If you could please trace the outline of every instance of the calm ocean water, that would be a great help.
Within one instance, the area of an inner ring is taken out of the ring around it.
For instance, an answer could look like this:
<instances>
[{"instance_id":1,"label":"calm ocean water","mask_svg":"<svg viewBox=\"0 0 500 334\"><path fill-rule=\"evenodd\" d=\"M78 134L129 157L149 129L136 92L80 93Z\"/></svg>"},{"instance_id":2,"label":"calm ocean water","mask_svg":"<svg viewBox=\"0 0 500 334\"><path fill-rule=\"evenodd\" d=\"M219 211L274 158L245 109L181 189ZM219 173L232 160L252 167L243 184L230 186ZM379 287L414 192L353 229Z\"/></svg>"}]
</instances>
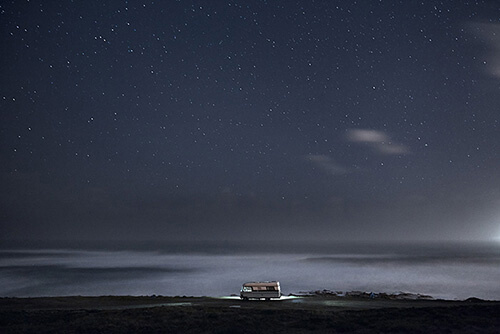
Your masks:
<instances>
[{"instance_id":1,"label":"calm ocean water","mask_svg":"<svg viewBox=\"0 0 500 334\"><path fill-rule=\"evenodd\" d=\"M248 281L279 280L284 294L326 289L337 291L350 291L355 290L392 293L403 292L427 294L436 298L463 299L473 296L479 298L500 300L500 243L409 244L313 243L171 243L167 242L139 243L60 243L18 243L2 244L0 250L0 296L125 295L152 295L221 296L239 293L241 284Z\"/></svg>"}]
</instances>

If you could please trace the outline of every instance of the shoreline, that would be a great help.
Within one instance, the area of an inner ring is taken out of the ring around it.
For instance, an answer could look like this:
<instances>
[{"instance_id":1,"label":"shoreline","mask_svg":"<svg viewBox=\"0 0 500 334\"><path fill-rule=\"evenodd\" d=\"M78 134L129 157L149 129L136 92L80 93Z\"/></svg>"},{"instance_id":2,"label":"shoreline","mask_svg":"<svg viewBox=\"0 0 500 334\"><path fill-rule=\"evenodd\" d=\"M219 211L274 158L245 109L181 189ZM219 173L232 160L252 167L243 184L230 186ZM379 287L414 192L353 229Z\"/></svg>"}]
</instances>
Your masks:
<instances>
[{"instance_id":1,"label":"shoreline","mask_svg":"<svg viewBox=\"0 0 500 334\"><path fill-rule=\"evenodd\" d=\"M313 299L325 298L333 300L367 300L418 301L451 302L500 302L500 300L494 299L486 299L473 296L463 299L453 298L455 299L440 298L436 298L430 295L400 291L396 293L376 292L358 291L360 290L348 291L337 291L326 289L321 290L307 291L301 291L294 293L282 294L281 301L291 298L309 298ZM48 296L0 296L0 310L4 301L10 300L12 301L35 300L61 300L65 299L69 300L80 299L102 299L102 298L128 301L146 299L151 300L174 299L184 298L185 299L235 299L240 300L239 295L235 294L231 294L226 296L215 296L205 295L201 296L195 295L178 295L174 296L153 294L151 295L70 295ZM279 299L272 299L276 301Z\"/></svg>"},{"instance_id":2,"label":"shoreline","mask_svg":"<svg viewBox=\"0 0 500 334\"><path fill-rule=\"evenodd\" d=\"M368 298L361 296L339 296L324 294L309 294L305 295L291 294L278 299L264 300L243 300L234 295L217 297L203 296L160 296L156 295L148 296L111 295L105 296L74 296L30 297L0 297L0 312L8 311L71 310L108 310L148 308L171 306L225 306L279 308L312 308L319 307L334 308L338 310L391 308L442 307L488 305L500 305L500 300L485 300L473 297L465 300L427 299L391 298Z\"/></svg>"}]
</instances>

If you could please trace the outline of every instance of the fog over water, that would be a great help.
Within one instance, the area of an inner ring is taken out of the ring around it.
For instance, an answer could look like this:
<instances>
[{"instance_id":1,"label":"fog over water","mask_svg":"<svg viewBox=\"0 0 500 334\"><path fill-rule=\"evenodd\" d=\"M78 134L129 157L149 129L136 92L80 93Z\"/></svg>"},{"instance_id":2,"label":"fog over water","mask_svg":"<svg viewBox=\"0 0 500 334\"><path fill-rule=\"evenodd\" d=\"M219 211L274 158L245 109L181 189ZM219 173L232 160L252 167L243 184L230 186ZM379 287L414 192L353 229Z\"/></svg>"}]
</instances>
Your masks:
<instances>
[{"instance_id":1,"label":"fog over water","mask_svg":"<svg viewBox=\"0 0 500 334\"><path fill-rule=\"evenodd\" d=\"M52 243L43 245L7 245L0 252L0 296L123 295L153 295L220 296L238 294L242 283L257 280L279 280L284 294L323 289L338 291L350 291L355 290L392 293L403 292L427 294L436 298L463 299L473 296L485 299L500 299L500 248L498 244L416 244L410 245L394 244L378 245L360 244L295 244L291 243L237 244L194 243L190 244L146 243L132 246L84 244L69 245Z\"/></svg>"}]
</instances>

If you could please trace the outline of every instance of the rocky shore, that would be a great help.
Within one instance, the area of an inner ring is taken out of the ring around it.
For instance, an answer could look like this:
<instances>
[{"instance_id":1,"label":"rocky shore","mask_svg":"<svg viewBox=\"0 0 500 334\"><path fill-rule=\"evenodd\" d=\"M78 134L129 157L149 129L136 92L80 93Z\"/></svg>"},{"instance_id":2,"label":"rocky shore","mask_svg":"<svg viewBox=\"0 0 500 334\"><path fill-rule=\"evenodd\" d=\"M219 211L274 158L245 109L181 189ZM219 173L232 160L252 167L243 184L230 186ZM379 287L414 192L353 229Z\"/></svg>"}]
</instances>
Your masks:
<instances>
[{"instance_id":1,"label":"rocky shore","mask_svg":"<svg viewBox=\"0 0 500 334\"><path fill-rule=\"evenodd\" d=\"M306 292L300 292L292 295L299 296L321 296L333 298L359 298L374 299L397 300L435 300L432 296L427 295L410 293L406 292L390 293L368 292L360 291L334 291L325 289L323 290L318 290Z\"/></svg>"}]
</instances>

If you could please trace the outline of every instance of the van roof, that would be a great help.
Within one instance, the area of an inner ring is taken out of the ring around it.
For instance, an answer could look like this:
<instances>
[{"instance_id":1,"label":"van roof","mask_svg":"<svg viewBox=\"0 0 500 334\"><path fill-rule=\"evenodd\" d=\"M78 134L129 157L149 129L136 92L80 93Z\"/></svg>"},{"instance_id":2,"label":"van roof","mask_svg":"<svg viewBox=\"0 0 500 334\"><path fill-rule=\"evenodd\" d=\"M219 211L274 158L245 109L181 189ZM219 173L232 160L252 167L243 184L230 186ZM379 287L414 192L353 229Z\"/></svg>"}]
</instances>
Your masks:
<instances>
[{"instance_id":1,"label":"van roof","mask_svg":"<svg viewBox=\"0 0 500 334\"><path fill-rule=\"evenodd\" d=\"M277 281L272 281L270 282L248 282L243 284L243 286L279 286L279 282Z\"/></svg>"}]
</instances>

